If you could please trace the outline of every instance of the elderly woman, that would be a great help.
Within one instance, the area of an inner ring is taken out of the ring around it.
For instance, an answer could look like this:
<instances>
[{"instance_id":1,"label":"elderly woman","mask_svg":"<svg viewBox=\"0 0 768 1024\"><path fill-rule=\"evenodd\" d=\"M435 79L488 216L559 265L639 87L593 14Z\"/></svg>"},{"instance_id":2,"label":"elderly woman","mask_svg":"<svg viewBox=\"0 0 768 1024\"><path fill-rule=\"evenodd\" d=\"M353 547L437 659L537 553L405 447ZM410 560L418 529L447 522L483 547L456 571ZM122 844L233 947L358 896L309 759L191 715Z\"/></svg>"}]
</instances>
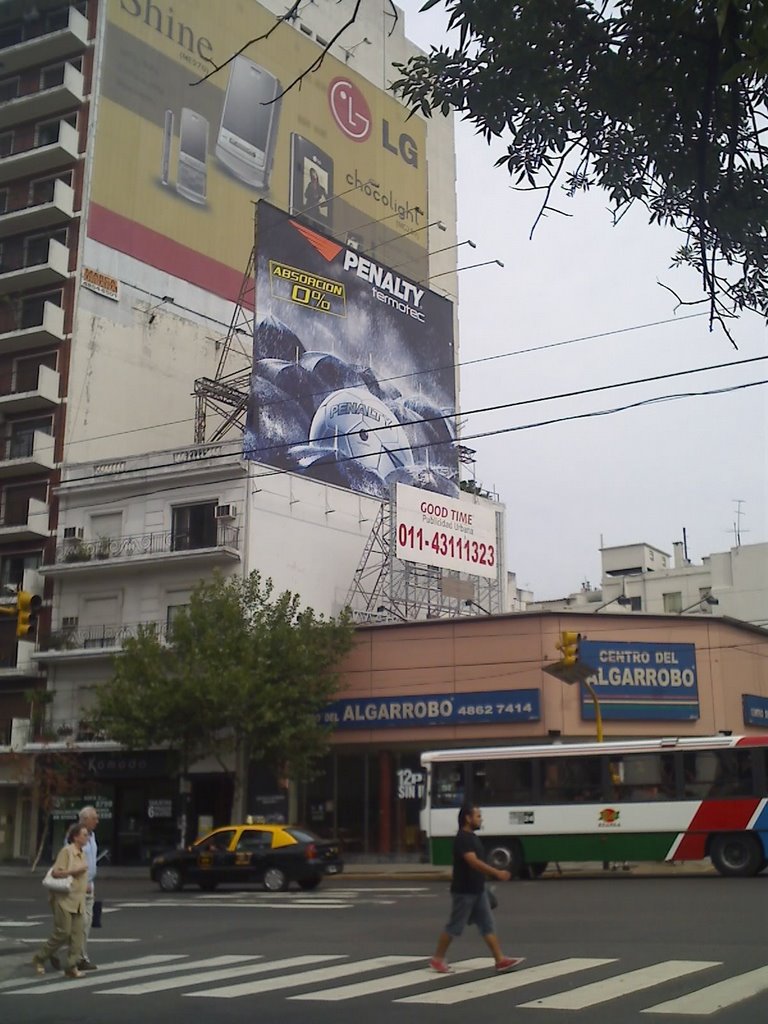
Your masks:
<instances>
[{"instance_id":1,"label":"elderly woman","mask_svg":"<svg viewBox=\"0 0 768 1024\"><path fill-rule=\"evenodd\" d=\"M37 975L45 974L45 962L64 944L68 943L69 947L65 977L79 978L84 976L77 966L83 954L85 901L87 886L87 865L83 850L89 839L89 829L80 822L70 827L67 837L67 844L60 851L53 865L52 873L55 878L73 877L71 888L65 892L50 891L50 898L54 921L54 930L50 937L34 956L32 963Z\"/></svg>"}]
</instances>

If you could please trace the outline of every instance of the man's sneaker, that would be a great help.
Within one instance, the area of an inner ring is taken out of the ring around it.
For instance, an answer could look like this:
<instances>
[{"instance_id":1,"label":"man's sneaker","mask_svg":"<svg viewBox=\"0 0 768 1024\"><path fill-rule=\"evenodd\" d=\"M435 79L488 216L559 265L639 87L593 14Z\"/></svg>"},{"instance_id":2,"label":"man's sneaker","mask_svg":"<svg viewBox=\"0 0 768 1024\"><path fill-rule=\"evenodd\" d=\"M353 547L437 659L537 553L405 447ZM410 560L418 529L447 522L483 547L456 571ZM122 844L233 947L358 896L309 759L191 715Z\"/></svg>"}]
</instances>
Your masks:
<instances>
[{"instance_id":1,"label":"man's sneaker","mask_svg":"<svg viewBox=\"0 0 768 1024\"><path fill-rule=\"evenodd\" d=\"M98 969L96 965L86 958L84 958L79 961L77 965L77 969L81 971L89 971Z\"/></svg>"},{"instance_id":2,"label":"man's sneaker","mask_svg":"<svg viewBox=\"0 0 768 1024\"><path fill-rule=\"evenodd\" d=\"M495 968L497 972L501 972L509 970L519 965L524 962L525 958L521 957L505 957L495 963Z\"/></svg>"},{"instance_id":3,"label":"man's sneaker","mask_svg":"<svg viewBox=\"0 0 768 1024\"><path fill-rule=\"evenodd\" d=\"M430 961L430 965L431 969L438 973L444 974L448 974L452 973L452 970L444 960L436 958L432 958Z\"/></svg>"}]
</instances>

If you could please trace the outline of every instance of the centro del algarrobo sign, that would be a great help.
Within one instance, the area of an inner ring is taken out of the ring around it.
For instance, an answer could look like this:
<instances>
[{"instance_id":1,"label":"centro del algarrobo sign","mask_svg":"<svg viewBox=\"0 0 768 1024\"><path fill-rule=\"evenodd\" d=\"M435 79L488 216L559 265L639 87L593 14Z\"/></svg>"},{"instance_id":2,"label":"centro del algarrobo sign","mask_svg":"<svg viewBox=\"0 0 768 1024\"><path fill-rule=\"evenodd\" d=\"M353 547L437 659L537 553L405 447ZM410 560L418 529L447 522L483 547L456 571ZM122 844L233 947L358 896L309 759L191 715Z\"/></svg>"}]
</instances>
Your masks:
<instances>
[{"instance_id":1,"label":"centro del algarrobo sign","mask_svg":"<svg viewBox=\"0 0 768 1024\"><path fill-rule=\"evenodd\" d=\"M695 649L693 644L594 641L580 640L579 659L584 665L594 667L595 673L587 678L598 699L603 720L695 720L699 718L699 704ZM581 686L582 719L595 720L594 704L586 686Z\"/></svg>"},{"instance_id":2,"label":"centro del algarrobo sign","mask_svg":"<svg viewBox=\"0 0 768 1024\"><path fill-rule=\"evenodd\" d=\"M522 689L453 694L439 694L366 699L344 699L333 702L325 707L320 715L321 724L340 729L400 728L464 724L492 724L540 720L540 694L538 689Z\"/></svg>"}]
</instances>

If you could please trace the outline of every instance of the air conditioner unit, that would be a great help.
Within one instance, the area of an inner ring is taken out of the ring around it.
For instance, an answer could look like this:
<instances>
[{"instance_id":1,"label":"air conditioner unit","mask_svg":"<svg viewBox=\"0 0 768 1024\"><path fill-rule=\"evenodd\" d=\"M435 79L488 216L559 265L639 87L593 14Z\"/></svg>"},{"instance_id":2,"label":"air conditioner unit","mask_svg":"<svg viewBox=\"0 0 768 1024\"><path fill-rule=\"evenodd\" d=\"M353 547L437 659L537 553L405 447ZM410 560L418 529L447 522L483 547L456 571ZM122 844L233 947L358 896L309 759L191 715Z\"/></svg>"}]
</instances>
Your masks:
<instances>
[{"instance_id":1,"label":"air conditioner unit","mask_svg":"<svg viewBox=\"0 0 768 1024\"><path fill-rule=\"evenodd\" d=\"M215 511L215 518L221 520L230 520L236 517L236 506L228 504L216 506Z\"/></svg>"},{"instance_id":2,"label":"air conditioner unit","mask_svg":"<svg viewBox=\"0 0 768 1024\"><path fill-rule=\"evenodd\" d=\"M84 536L84 529L81 527L65 527L63 531L63 536L64 540L81 540Z\"/></svg>"}]
</instances>

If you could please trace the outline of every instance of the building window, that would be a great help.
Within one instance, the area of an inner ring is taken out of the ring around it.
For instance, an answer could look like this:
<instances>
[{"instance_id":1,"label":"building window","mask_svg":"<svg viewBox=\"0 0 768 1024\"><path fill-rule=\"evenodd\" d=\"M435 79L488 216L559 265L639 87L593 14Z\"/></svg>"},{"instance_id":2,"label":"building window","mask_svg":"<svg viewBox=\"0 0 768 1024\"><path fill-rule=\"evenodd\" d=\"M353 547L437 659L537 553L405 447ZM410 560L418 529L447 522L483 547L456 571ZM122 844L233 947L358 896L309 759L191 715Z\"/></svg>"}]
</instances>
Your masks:
<instances>
[{"instance_id":1,"label":"building window","mask_svg":"<svg viewBox=\"0 0 768 1024\"><path fill-rule=\"evenodd\" d=\"M41 552L5 556L0 561L0 585L14 588L22 588L24 571L28 569L34 570L38 569L41 563Z\"/></svg>"},{"instance_id":2,"label":"building window","mask_svg":"<svg viewBox=\"0 0 768 1024\"><path fill-rule=\"evenodd\" d=\"M55 351L17 359L14 363L13 382L12 389L13 393L34 391L38 388L39 372L40 366L46 366L56 371L57 357Z\"/></svg>"},{"instance_id":3,"label":"building window","mask_svg":"<svg viewBox=\"0 0 768 1024\"><path fill-rule=\"evenodd\" d=\"M20 329L26 329L42 325L44 317L44 304L48 302L61 307L63 295L61 290L43 293L22 299L20 322Z\"/></svg>"},{"instance_id":4,"label":"building window","mask_svg":"<svg viewBox=\"0 0 768 1024\"><path fill-rule=\"evenodd\" d=\"M20 80L18 76L0 81L0 102L8 102L18 97Z\"/></svg>"},{"instance_id":5,"label":"building window","mask_svg":"<svg viewBox=\"0 0 768 1024\"><path fill-rule=\"evenodd\" d=\"M31 457L33 453L34 437L34 432L40 432L51 435L53 423L51 416L13 422L10 424L9 455L10 459Z\"/></svg>"},{"instance_id":6,"label":"building window","mask_svg":"<svg viewBox=\"0 0 768 1024\"><path fill-rule=\"evenodd\" d=\"M665 613L678 613L682 611L682 592L663 593L663 605Z\"/></svg>"},{"instance_id":7,"label":"building window","mask_svg":"<svg viewBox=\"0 0 768 1024\"><path fill-rule=\"evenodd\" d=\"M12 154L13 149L14 133L11 131L0 134L0 157L6 157Z\"/></svg>"},{"instance_id":8,"label":"building window","mask_svg":"<svg viewBox=\"0 0 768 1024\"><path fill-rule=\"evenodd\" d=\"M47 263L49 256L49 244L53 239L66 247L67 241L67 229L63 228L56 231L44 234L27 236L24 240L24 266L29 267Z\"/></svg>"},{"instance_id":9,"label":"building window","mask_svg":"<svg viewBox=\"0 0 768 1024\"><path fill-rule=\"evenodd\" d=\"M0 215L7 213L8 193L8 189L0 189Z\"/></svg>"},{"instance_id":10,"label":"building window","mask_svg":"<svg viewBox=\"0 0 768 1024\"><path fill-rule=\"evenodd\" d=\"M77 117L76 112L65 117L37 124L35 128L35 146L40 147L55 144L59 138L60 122L64 121L72 126L71 127L76 128Z\"/></svg>"},{"instance_id":11,"label":"building window","mask_svg":"<svg viewBox=\"0 0 768 1024\"><path fill-rule=\"evenodd\" d=\"M190 607L189 602L185 604L176 604L167 606L166 619L166 625L169 632L176 618L181 612L186 610Z\"/></svg>"},{"instance_id":12,"label":"building window","mask_svg":"<svg viewBox=\"0 0 768 1024\"><path fill-rule=\"evenodd\" d=\"M47 498L47 482L38 482L4 487L2 494L2 523L6 526L21 525L28 522L28 506L30 497L45 502Z\"/></svg>"},{"instance_id":13,"label":"building window","mask_svg":"<svg viewBox=\"0 0 768 1024\"><path fill-rule=\"evenodd\" d=\"M217 525L215 517L216 501L202 504L175 507L172 511L172 550L191 550L216 546L217 540Z\"/></svg>"},{"instance_id":14,"label":"building window","mask_svg":"<svg viewBox=\"0 0 768 1024\"><path fill-rule=\"evenodd\" d=\"M52 202L54 197L55 184L57 180L61 180L71 186L72 176L71 172L66 172L49 177L38 179L30 182L29 197L29 205L34 206Z\"/></svg>"},{"instance_id":15,"label":"building window","mask_svg":"<svg viewBox=\"0 0 768 1024\"><path fill-rule=\"evenodd\" d=\"M630 608L633 612L638 611L636 612L642 611L642 599L639 595L634 597L630 597Z\"/></svg>"}]
</instances>

